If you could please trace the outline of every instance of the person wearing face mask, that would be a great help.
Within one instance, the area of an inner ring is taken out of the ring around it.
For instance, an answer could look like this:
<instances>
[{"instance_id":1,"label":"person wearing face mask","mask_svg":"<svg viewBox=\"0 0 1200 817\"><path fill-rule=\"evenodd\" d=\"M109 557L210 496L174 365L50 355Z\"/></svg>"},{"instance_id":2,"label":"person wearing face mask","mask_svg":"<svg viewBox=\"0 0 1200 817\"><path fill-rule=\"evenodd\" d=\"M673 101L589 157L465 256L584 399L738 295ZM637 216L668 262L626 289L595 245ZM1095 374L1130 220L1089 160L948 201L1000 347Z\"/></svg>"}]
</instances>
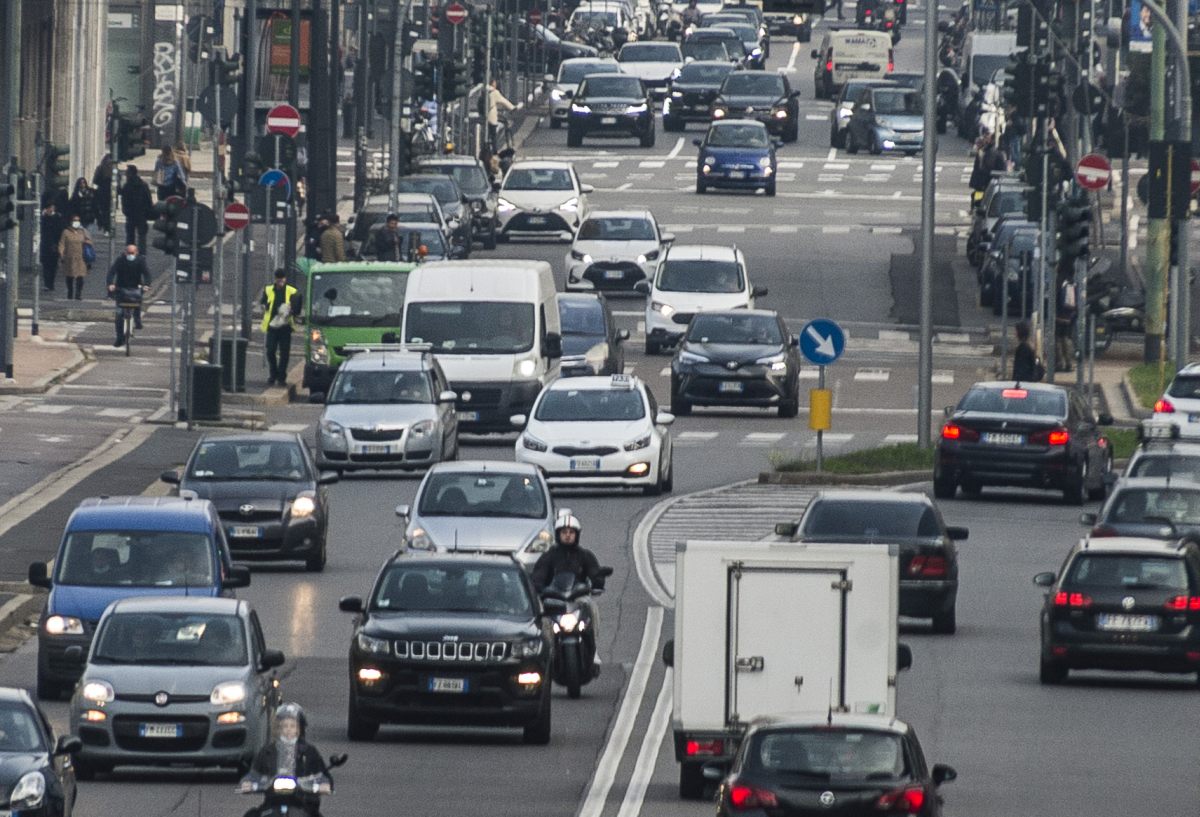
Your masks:
<instances>
[{"instance_id":1,"label":"person wearing face mask","mask_svg":"<svg viewBox=\"0 0 1200 817\"><path fill-rule=\"evenodd\" d=\"M130 244L125 247L125 252L110 267L106 281L109 294L118 301L115 320L116 336L114 347L122 347L126 341L123 309L119 306L122 292L137 292L139 302L141 293L150 286L150 273L145 260L139 253L136 244ZM134 310L135 329L142 330L141 308Z\"/></svg>"},{"instance_id":2,"label":"person wearing face mask","mask_svg":"<svg viewBox=\"0 0 1200 817\"><path fill-rule=\"evenodd\" d=\"M60 259L60 264L67 286L67 297L81 301L83 282L90 268L84 253L90 253L94 259L94 249L90 235L84 228L79 215L72 215L69 225L63 232L58 243L58 252Z\"/></svg>"},{"instance_id":3,"label":"person wearing face mask","mask_svg":"<svg viewBox=\"0 0 1200 817\"><path fill-rule=\"evenodd\" d=\"M253 762L250 771L241 782L242 791L253 791L255 783L269 781L277 777L292 777L297 778L316 777L319 783L331 789L332 781L329 770L317 748L305 739L306 719L303 711L298 704L290 702L279 705L275 713L275 739L260 749ZM298 794L296 798L309 814L319 817L319 797L314 794ZM257 817L261 809L255 808L246 812L245 817Z\"/></svg>"}]
</instances>

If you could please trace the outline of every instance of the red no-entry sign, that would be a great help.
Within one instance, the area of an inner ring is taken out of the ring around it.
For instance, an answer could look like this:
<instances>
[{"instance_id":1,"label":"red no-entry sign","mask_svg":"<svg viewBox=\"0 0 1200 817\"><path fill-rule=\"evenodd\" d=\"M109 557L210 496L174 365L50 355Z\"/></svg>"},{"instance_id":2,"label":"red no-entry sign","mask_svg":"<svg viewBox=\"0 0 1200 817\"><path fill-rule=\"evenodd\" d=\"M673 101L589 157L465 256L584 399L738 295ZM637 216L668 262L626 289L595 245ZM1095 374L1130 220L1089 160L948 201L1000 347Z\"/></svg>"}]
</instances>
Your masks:
<instances>
[{"instance_id":1,"label":"red no-entry sign","mask_svg":"<svg viewBox=\"0 0 1200 817\"><path fill-rule=\"evenodd\" d=\"M268 134L283 134L293 139L299 133L301 126L301 119L298 110L289 104L281 104L272 108L268 113L266 123Z\"/></svg>"},{"instance_id":2,"label":"red no-entry sign","mask_svg":"<svg viewBox=\"0 0 1200 817\"><path fill-rule=\"evenodd\" d=\"M1081 158L1077 164L1075 174L1076 180L1081 187L1088 190L1100 190L1107 186L1111 178L1112 169L1109 160L1100 154L1090 153Z\"/></svg>"},{"instance_id":3,"label":"red no-entry sign","mask_svg":"<svg viewBox=\"0 0 1200 817\"><path fill-rule=\"evenodd\" d=\"M461 24L467 20L468 16L468 8L457 2L452 2L443 11L443 17L449 23L456 26Z\"/></svg>"},{"instance_id":4,"label":"red no-entry sign","mask_svg":"<svg viewBox=\"0 0 1200 817\"><path fill-rule=\"evenodd\" d=\"M232 202L226 205L224 213L224 224L227 229L234 230L240 230L247 226L250 222L250 213L248 208L244 204L237 202Z\"/></svg>"},{"instance_id":5,"label":"red no-entry sign","mask_svg":"<svg viewBox=\"0 0 1200 817\"><path fill-rule=\"evenodd\" d=\"M1190 166L1190 194L1195 195L1200 189L1200 159L1192 159Z\"/></svg>"}]
</instances>

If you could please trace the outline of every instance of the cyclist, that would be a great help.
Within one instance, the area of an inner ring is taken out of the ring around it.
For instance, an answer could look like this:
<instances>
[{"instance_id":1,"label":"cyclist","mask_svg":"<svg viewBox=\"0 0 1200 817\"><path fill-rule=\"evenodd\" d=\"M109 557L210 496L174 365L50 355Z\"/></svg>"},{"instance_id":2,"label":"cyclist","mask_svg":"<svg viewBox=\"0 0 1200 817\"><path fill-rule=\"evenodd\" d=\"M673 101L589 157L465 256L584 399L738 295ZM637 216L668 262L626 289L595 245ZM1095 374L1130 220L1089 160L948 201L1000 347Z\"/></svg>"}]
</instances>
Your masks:
<instances>
[{"instance_id":1,"label":"cyclist","mask_svg":"<svg viewBox=\"0 0 1200 817\"><path fill-rule=\"evenodd\" d=\"M124 310L120 305L124 303L136 302L140 304L143 291L150 287L150 273L145 260L141 255L136 244L130 244L125 247L125 253L116 259L111 266L106 279L108 293L117 301L115 323L116 339L113 345L118 348L126 344ZM136 329L142 330L141 307L132 310Z\"/></svg>"}]
</instances>

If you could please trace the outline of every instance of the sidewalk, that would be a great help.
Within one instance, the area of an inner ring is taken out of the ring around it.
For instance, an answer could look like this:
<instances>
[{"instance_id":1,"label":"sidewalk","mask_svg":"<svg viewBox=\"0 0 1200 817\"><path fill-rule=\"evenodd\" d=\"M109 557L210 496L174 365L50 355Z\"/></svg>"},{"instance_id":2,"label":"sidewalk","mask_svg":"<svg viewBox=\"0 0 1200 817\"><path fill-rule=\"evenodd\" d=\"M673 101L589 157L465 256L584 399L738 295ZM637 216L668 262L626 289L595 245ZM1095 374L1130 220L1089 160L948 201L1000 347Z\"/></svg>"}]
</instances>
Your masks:
<instances>
[{"instance_id":1,"label":"sidewalk","mask_svg":"<svg viewBox=\"0 0 1200 817\"><path fill-rule=\"evenodd\" d=\"M38 394L42 393L88 363L90 358L78 344L70 341L70 327L58 324L41 324L38 336L31 336L27 326L22 327L13 348L14 378L0 378L0 395Z\"/></svg>"}]
</instances>

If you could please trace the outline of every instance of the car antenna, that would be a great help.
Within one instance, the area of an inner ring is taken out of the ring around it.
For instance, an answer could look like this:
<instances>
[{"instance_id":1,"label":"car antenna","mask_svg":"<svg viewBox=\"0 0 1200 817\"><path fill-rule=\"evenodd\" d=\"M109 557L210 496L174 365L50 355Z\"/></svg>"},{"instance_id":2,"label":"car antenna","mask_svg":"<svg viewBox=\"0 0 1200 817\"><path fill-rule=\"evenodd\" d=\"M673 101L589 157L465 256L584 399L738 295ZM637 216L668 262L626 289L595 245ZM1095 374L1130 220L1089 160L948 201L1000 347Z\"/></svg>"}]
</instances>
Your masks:
<instances>
[{"instance_id":1,"label":"car antenna","mask_svg":"<svg viewBox=\"0 0 1200 817\"><path fill-rule=\"evenodd\" d=\"M829 678L829 697L827 709L827 725L832 727L833 704L832 706L833 696L833 679Z\"/></svg>"},{"instance_id":2,"label":"car antenna","mask_svg":"<svg viewBox=\"0 0 1200 817\"><path fill-rule=\"evenodd\" d=\"M458 552L458 533L457 528L455 528L454 539L453 552Z\"/></svg>"}]
</instances>

